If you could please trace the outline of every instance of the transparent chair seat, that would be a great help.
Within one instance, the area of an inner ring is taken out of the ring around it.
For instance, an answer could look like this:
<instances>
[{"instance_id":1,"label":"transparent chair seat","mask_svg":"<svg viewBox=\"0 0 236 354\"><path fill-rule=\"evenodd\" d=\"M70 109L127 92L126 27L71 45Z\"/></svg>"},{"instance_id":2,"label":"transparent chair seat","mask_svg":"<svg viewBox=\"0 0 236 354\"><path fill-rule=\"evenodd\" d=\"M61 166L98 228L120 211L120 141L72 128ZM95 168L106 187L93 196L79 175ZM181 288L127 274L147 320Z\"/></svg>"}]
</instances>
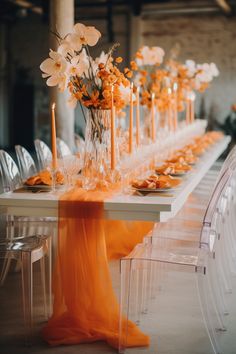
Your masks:
<instances>
[{"instance_id":1,"label":"transparent chair seat","mask_svg":"<svg viewBox=\"0 0 236 354\"><path fill-rule=\"evenodd\" d=\"M30 236L26 237L23 237L15 239L7 239L4 241L0 241L0 251L1 253L6 251L12 251L12 255L14 256L14 252L16 252L16 256L18 256L20 250L21 251L30 251L37 248L42 246L43 244L43 240L48 238L47 237L49 236Z\"/></svg>"},{"instance_id":2,"label":"transparent chair seat","mask_svg":"<svg viewBox=\"0 0 236 354\"><path fill-rule=\"evenodd\" d=\"M38 161L39 169L41 170L45 169L51 164L52 158L52 153L50 149L46 143L39 139L36 139L34 142L36 153Z\"/></svg>"},{"instance_id":3,"label":"transparent chair seat","mask_svg":"<svg viewBox=\"0 0 236 354\"><path fill-rule=\"evenodd\" d=\"M59 158L63 158L63 157L72 155L72 152L68 145L61 139L59 138L56 139L58 155Z\"/></svg>"},{"instance_id":4,"label":"transparent chair seat","mask_svg":"<svg viewBox=\"0 0 236 354\"><path fill-rule=\"evenodd\" d=\"M127 259L144 260L142 259L153 261L179 264L197 267L198 265L199 248L198 247L199 243L186 240L180 240L165 238L157 237L154 243L144 245L139 243L131 252L128 257L124 257L123 260Z\"/></svg>"},{"instance_id":5,"label":"transparent chair seat","mask_svg":"<svg viewBox=\"0 0 236 354\"><path fill-rule=\"evenodd\" d=\"M19 170L16 164L12 158L8 153L3 150L0 150L0 161L2 180L2 186L3 192L7 192L12 191L22 186L22 181Z\"/></svg>"},{"instance_id":6,"label":"transparent chair seat","mask_svg":"<svg viewBox=\"0 0 236 354\"><path fill-rule=\"evenodd\" d=\"M51 313L51 237L43 235L35 235L30 237L14 240L5 240L0 242L0 258L3 258L2 270L0 276L0 284L2 285L6 273L8 273L8 269L10 265L10 260L14 259L21 262L21 268L22 282L21 280L22 290L23 312L24 317L26 338L27 343L31 340L33 325L33 264L38 261L40 261L40 267L44 306L44 314L47 319ZM47 262L45 262L45 255L47 258Z\"/></svg>"},{"instance_id":7,"label":"transparent chair seat","mask_svg":"<svg viewBox=\"0 0 236 354\"><path fill-rule=\"evenodd\" d=\"M34 161L32 157L28 151L23 147L19 145L16 145L15 148L20 173L22 181L24 181L28 179L30 177L37 174L37 169Z\"/></svg>"},{"instance_id":8,"label":"transparent chair seat","mask_svg":"<svg viewBox=\"0 0 236 354\"><path fill-rule=\"evenodd\" d=\"M56 223L48 223L48 219L30 218L11 215L5 215L5 231L1 232L0 247L0 256L3 260L0 278L0 285L3 285L9 271L12 260L15 259L19 262L22 274L22 291L24 316L28 334L28 338L32 329L32 315L33 281L32 264L38 260L40 260L41 275L44 298L45 314L47 309L46 302L46 284L45 277L48 273L49 286L51 282L51 235L56 231ZM16 164L9 154L0 149L0 165L4 192L11 192L22 186L22 181L19 170ZM44 256L48 255L49 262L47 272L45 267ZM51 286L49 287L49 300L51 297ZM47 236L36 236L38 235L49 235ZM32 237L31 235L37 235Z\"/></svg>"}]
</instances>

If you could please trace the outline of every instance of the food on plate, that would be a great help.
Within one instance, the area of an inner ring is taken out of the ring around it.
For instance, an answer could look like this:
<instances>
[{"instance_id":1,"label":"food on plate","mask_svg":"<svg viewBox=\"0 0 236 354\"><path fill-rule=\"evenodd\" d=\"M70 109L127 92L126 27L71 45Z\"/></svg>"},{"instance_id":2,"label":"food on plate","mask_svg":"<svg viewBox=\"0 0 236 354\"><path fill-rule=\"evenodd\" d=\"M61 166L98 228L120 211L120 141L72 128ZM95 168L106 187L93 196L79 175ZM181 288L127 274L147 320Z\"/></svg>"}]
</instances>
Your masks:
<instances>
[{"instance_id":1,"label":"food on plate","mask_svg":"<svg viewBox=\"0 0 236 354\"><path fill-rule=\"evenodd\" d=\"M191 170L191 166L187 165L189 164L176 162L174 163L168 162L158 167L156 167L156 173L162 175L172 175L183 174L190 170Z\"/></svg>"},{"instance_id":2,"label":"food on plate","mask_svg":"<svg viewBox=\"0 0 236 354\"><path fill-rule=\"evenodd\" d=\"M180 184L182 180L174 178L170 176L162 176L152 175L144 179L136 179L131 182L132 186L137 189L154 189L152 190L161 189L165 189L172 188Z\"/></svg>"},{"instance_id":3,"label":"food on plate","mask_svg":"<svg viewBox=\"0 0 236 354\"><path fill-rule=\"evenodd\" d=\"M29 186L42 185L51 186L52 184L52 176L50 171L48 170L44 170L42 171L41 171L36 175L28 178L25 182L25 184ZM56 184L62 185L65 182L63 174L59 171L57 171L56 174Z\"/></svg>"}]
</instances>

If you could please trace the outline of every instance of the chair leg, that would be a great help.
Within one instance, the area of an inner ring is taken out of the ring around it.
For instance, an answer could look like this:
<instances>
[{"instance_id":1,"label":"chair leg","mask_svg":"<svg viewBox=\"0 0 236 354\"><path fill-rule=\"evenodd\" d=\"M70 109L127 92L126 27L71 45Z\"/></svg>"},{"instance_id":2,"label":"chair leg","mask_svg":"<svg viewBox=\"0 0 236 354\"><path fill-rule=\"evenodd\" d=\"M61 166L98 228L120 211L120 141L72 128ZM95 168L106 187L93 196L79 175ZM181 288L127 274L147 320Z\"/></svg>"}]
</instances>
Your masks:
<instances>
[{"instance_id":1,"label":"chair leg","mask_svg":"<svg viewBox=\"0 0 236 354\"><path fill-rule=\"evenodd\" d=\"M7 254L5 259L4 257L1 273L0 278L0 285L1 287L4 283L7 275L8 274L11 263L12 258Z\"/></svg>"},{"instance_id":2,"label":"chair leg","mask_svg":"<svg viewBox=\"0 0 236 354\"><path fill-rule=\"evenodd\" d=\"M48 260L48 312L49 318L52 314L52 239L53 238L49 237L47 243L48 241L48 254L47 252Z\"/></svg>"},{"instance_id":3,"label":"chair leg","mask_svg":"<svg viewBox=\"0 0 236 354\"><path fill-rule=\"evenodd\" d=\"M119 347L118 349L119 353L124 353L126 349L127 345L128 328L128 324L130 305L131 280L131 276L132 260L127 260L123 259L125 260L121 260L120 267L121 277L120 300L120 307L119 330Z\"/></svg>"},{"instance_id":4,"label":"chair leg","mask_svg":"<svg viewBox=\"0 0 236 354\"><path fill-rule=\"evenodd\" d=\"M46 272L45 261L45 257L42 257L40 260L40 266L41 280L43 293L44 309L44 313L46 320L48 316L47 304L46 287L46 282L45 278Z\"/></svg>"},{"instance_id":5,"label":"chair leg","mask_svg":"<svg viewBox=\"0 0 236 354\"><path fill-rule=\"evenodd\" d=\"M23 307L24 319L26 330L26 342L29 343L29 341L32 335L32 327L33 321L32 323L33 313L33 285L32 268L32 264L31 253L26 251L26 252L22 251L22 289Z\"/></svg>"},{"instance_id":6,"label":"chair leg","mask_svg":"<svg viewBox=\"0 0 236 354\"><path fill-rule=\"evenodd\" d=\"M217 337L217 331L214 318L212 317L216 316L214 306L211 301L211 296L209 296L209 289L207 285L209 284L207 280L207 276L206 274L201 272L202 271L197 271L196 274L197 287L198 291L200 305L203 318L207 332L214 352L214 354L222 354Z\"/></svg>"}]
</instances>

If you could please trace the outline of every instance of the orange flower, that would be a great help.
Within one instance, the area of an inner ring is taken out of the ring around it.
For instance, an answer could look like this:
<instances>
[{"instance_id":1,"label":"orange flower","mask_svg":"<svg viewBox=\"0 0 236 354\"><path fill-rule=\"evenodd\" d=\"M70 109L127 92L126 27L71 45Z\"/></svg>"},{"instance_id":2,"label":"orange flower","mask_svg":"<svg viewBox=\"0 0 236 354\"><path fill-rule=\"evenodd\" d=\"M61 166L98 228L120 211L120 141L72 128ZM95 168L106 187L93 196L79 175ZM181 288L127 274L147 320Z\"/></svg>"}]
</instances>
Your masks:
<instances>
[{"instance_id":1,"label":"orange flower","mask_svg":"<svg viewBox=\"0 0 236 354\"><path fill-rule=\"evenodd\" d=\"M99 63L98 67L100 71L101 70L105 68L105 66L103 63Z\"/></svg>"},{"instance_id":2,"label":"orange flower","mask_svg":"<svg viewBox=\"0 0 236 354\"><path fill-rule=\"evenodd\" d=\"M81 91L77 91L74 95L77 100L81 100L83 96L83 93Z\"/></svg>"},{"instance_id":3,"label":"orange flower","mask_svg":"<svg viewBox=\"0 0 236 354\"><path fill-rule=\"evenodd\" d=\"M131 70L136 71L138 70L138 67L135 61L132 61L130 62Z\"/></svg>"},{"instance_id":4,"label":"orange flower","mask_svg":"<svg viewBox=\"0 0 236 354\"><path fill-rule=\"evenodd\" d=\"M143 59L143 55L138 51L137 50L135 57L141 59Z\"/></svg>"},{"instance_id":5,"label":"orange flower","mask_svg":"<svg viewBox=\"0 0 236 354\"><path fill-rule=\"evenodd\" d=\"M117 57L115 60L116 63L121 63L123 60L123 58L121 57Z\"/></svg>"},{"instance_id":6,"label":"orange flower","mask_svg":"<svg viewBox=\"0 0 236 354\"><path fill-rule=\"evenodd\" d=\"M99 106L99 99L98 101L99 95L99 91L96 91L96 90L91 94L90 99L86 100L83 101L83 102L86 107L90 107L92 106L96 108Z\"/></svg>"}]
</instances>

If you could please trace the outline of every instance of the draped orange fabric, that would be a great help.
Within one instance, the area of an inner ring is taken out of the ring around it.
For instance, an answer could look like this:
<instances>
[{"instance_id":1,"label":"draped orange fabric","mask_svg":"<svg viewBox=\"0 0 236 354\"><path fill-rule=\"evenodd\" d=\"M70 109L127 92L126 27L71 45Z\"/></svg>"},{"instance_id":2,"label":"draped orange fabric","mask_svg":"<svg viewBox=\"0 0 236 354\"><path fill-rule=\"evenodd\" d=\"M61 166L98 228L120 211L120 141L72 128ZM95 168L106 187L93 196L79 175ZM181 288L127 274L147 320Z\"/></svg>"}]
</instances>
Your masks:
<instances>
[{"instance_id":1,"label":"draped orange fabric","mask_svg":"<svg viewBox=\"0 0 236 354\"><path fill-rule=\"evenodd\" d=\"M113 290L108 264L107 249L110 258L116 258L129 253L136 243L141 241L143 236L151 229L152 223L103 220L103 201L106 197L111 196L111 192L86 191L77 188L64 194L59 203L58 253L56 262L53 282L54 302L53 314L43 331L43 337L51 345L82 343L103 340L116 348L118 347L118 336L119 306ZM149 337L141 332L133 323L129 322L127 346L147 346L149 342Z\"/></svg>"}]
</instances>

